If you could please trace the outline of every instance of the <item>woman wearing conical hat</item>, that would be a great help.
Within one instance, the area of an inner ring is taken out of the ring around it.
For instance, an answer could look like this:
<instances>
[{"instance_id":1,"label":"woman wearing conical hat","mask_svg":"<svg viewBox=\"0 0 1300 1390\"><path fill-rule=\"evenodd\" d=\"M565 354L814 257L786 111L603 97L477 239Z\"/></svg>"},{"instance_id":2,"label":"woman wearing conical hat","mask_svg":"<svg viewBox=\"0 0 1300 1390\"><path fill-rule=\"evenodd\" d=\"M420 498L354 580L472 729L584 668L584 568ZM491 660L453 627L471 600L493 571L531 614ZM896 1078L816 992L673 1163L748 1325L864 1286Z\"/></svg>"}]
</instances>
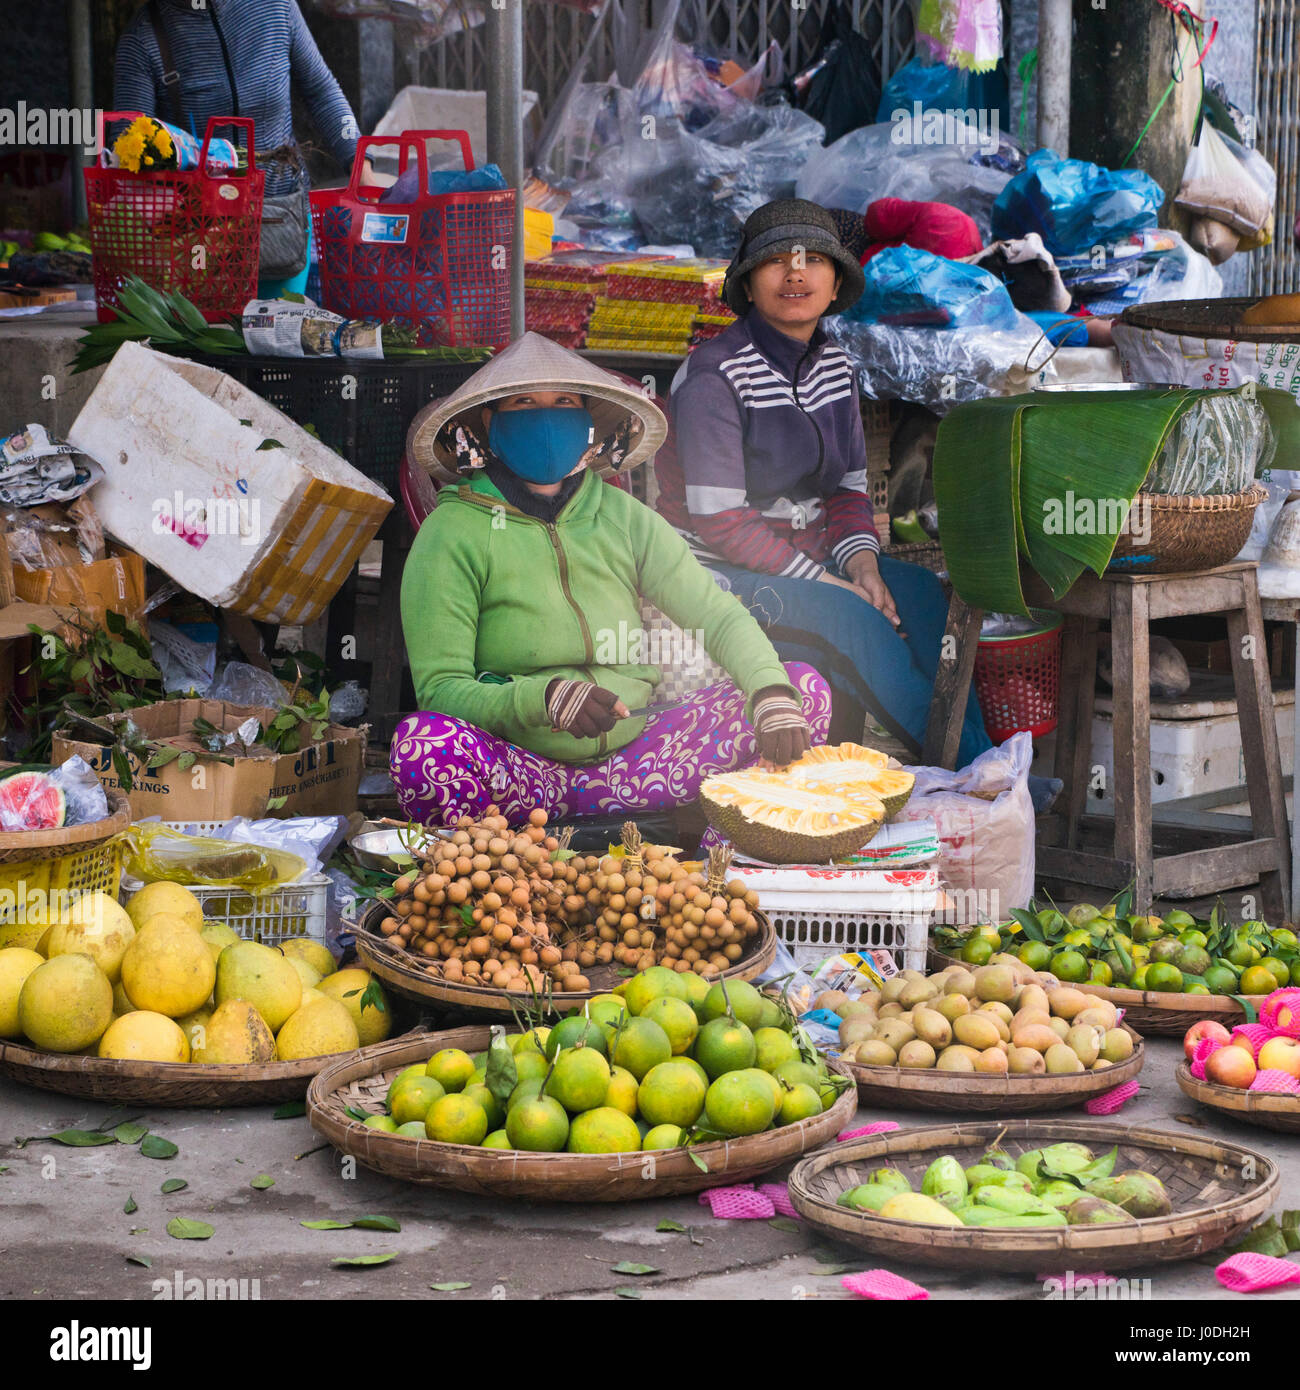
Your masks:
<instances>
[{"instance_id":1,"label":"woman wearing conical hat","mask_svg":"<svg viewBox=\"0 0 1300 1390\"><path fill-rule=\"evenodd\" d=\"M416 538L402 578L402 620L419 710L399 723L391 748L391 771L405 812L422 823L443 823L495 803L510 817L540 806L559 817L660 809L691 801L704 777L762 760L782 766L825 737L830 715L829 689L810 666L782 663L754 618L713 580L666 521L607 480L652 456L666 434L666 421L651 400L576 354L530 332L492 359L452 395L419 413L408 435L408 454L446 485ZM650 714L662 676L640 614L647 601L688 632L700 632L706 653L731 677Z\"/></svg>"}]
</instances>

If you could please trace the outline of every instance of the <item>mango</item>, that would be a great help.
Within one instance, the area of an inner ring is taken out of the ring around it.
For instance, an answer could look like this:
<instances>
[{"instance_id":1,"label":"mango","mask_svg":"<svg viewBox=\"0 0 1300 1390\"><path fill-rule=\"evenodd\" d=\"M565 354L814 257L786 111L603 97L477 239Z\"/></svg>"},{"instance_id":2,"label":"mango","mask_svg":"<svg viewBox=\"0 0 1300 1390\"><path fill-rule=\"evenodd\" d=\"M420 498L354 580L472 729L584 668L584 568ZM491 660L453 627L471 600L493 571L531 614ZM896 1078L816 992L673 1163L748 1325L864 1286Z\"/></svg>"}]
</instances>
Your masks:
<instances>
[{"instance_id":1,"label":"mango","mask_svg":"<svg viewBox=\"0 0 1300 1390\"><path fill-rule=\"evenodd\" d=\"M964 1223L945 1206L930 1196L914 1192L904 1192L893 1195L880 1210L879 1215L885 1218L937 1225L959 1226Z\"/></svg>"},{"instance_id":2,"label":"mango","mask_svg":"<svg viewBox=\"0 0 1300 1390\"><path fill-rule=\"evenodd\" d=\"M870 1172L867 1177L867 1183L887 1186L897 1193L903 1193L912 1191L910 1180L899 1170L894 1168L882 1167Z\"/></svg>"},{"instance_id":3,"label":"mango","mask_svg":"<svg viewBox=\"0 0 1300 1390\"><path fill-rule=\"evenodd\" d=\"M1138 1219L1142 1219L1166 1215L1171 1211L1171 1202L1160 1180L1153 1175L1139 1170L1132 1170L1121 1175L1098 1179L1088 1184L1088 1193L1113 1203Z\"/></svg>"},{"instance_id":4,"label":"mango","mask_svg":"<svg viewBox=\"0 0 1300 1390\"><path fill-rule=\"evenodd\" d=\"M869 1183L859 1185L842 1193L837 1200L837 1204L859 1210L879 1212L889 1199L898 1195L897 1190L887 1185Z\"/></svg>"},{"instance_id":5,"label":"mango","mask_svg":"<svg viewBox=\"0 0 1300 1390\"><path fill-rule=\"evenodd\" d=\"M1130 1223L1136 1219L1122 1208L1111 1202L1091 1194L1085 1194L1080 1196L1071 1204L1064 1209L1068 1225Z\"/></svg>"},{"instance_id":6,"label":"mango","mask_svg":"<svg viewBox=\"0 0 1300 1390\"><path fill-rule=\"evenodd\" d=\"M981 1186L972 1192L971 1197L976 1204L992 1207L1011 1214L1019 1214L1044 1211L1049 1207L1033 1193L1020 1188L1000 1186Z\"/></svg>"},{"instance_id":7,"label":"mango","mask_svg":"<svg viewBox=\"0 0 1300 1390\"><path fill-rule=\"evenodd\" d=\"M986 1163L979 1163L965 1170L968 1188L972 1190L982 1186L994 1186L1013 1187L1028 1191L1032 1185L1029 1178L1015 1170L1005 1170Z\"/></svg>"},{"instance_id":8,"label":"mango","mask_svg":"<svg viewBox=\"0 0 1300 1390\"><path fill-rule=\"evenodd\" d=\"M957 1160L948 1154L932 1161L922 1180L922 1193L934 1198L950 1208L954 1207L964 1201L969 1191L967 1177Z\"/></svg>"}]
</instances>

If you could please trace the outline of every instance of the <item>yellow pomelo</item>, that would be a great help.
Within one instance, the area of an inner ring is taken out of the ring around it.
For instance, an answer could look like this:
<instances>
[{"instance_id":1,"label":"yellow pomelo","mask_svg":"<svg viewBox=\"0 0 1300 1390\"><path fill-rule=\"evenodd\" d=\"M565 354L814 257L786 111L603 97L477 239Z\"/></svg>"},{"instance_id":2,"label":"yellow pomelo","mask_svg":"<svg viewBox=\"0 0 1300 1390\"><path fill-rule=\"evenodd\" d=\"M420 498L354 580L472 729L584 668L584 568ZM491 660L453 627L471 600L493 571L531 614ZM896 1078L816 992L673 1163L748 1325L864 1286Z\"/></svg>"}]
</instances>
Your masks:
<instances>
[{"instance_id":1,"label":"yellow pomelo","mask_svg":"<svg viewBox=\"0 0 1300 1390\"><path fill-rule=\"evenodd\" d=\"M322 979L336 972L336 963L332 954L323 943L306 937L295 937L278 943L281 950L286 957L301 959L313 967Z\"/></svg>"},{"instance_id":2,"label":"yellow pomelo","mask_svg":"<svg viewBox=\"0 0 1300 1390\"><path fill-rule=\"evenodd\" d=\"M13 947L0 949L0 1038L18 1038L21 1032L18 1015L18 998L25 981L44 961L38 952L29 948Z\"/></svg>"},{"instance_id":3,"label":"yellow pomelo","mask_svg":"<svg viewBox=\"0 0 1300 1390\"><path fill-rule=\"evenodd\" d=\"M194 930L198 931L203 925L203 911L199 900L184 886L168 881L159 881L147 884L128 901L126 909L137 930L147 923L154 915L163 913L181 918Z\"/></svg>"},{"instance_id":4,"label":"yellow pomelo","mask_svg":"<svg viewBox=\"0 0 1300 1390\"><path fill-rule=\"evenodd\" d=\"M27 976L19 993L18 1018L22 1033L37 1047L60 1053L77 1052L97 1042L112 1020L112 985L94 960L85 955L64 955L44 962Z\"/></svg>"},{"instance_id":5,"label":"yellow pomelo","mask_svg":"<svg viewBox=\"0 0 1300 1390\"><path fill-rule=\"evenodd\" d=\"M191 1061L202 1064L260 1064L273 1060L275 1053L275 1041L270 1029L252 1004L242 999L231 999L219 1005L207 1022L202 1046L193 1049Z\"/></svg>"},{"instance_id":6,"label":"yellow pomelo","mask_svg":"<svg viewBox=\"0 0 1300 1390\"><path fill-rule=\"evenodd\" d=\"M123 957L121 978L128 998L138 1009L161 1013L173 1018L190 1013L204 1005L213 990L217 970L206 944L195 930L163 918L152 920L138 931Z\"/></svg>"},{"instance_id":7,"label":"yellow pomelo","mask_svg":"<svg viewBox=\"0 0 1300 1390\"><path fill-rule=\"evenodd\" d=\"M182 1029L191 1052L197 1051L206 1042L206 1030L214 1009L208 1005L175 1020L177 1026Z\"/></svg>"},{"instance_id":8,"label":"yellow pomelo","mask_svg":"<svg viewBox=\"0 0 1300 1390\"><path fill-rule=\"evenodd\" d=\"M327 997L299 1008L283 1025L277 1036L276 1051L280 1060L294 1060L350 1051L358 1046L357 1030L351 1016L343 1005Z\"/></svg>"},{"instance_id":9,"label":"yellow pomelo","mask_svg":"<svg viewBox=\"0 0 1300 1390\"><path fill-rule=\"evenodd\" d=\"M239 934L226 924L215 920L205 920L200 929L200 935L207 945L215 961L219 958L221 951L230 945L238 944L242 939Z\"/></svg>"},{"instance_id":10,"label":"yellow pomelo","mask_svg":"<svg viewBox=\"0 0 1300 1390\"><path fill-rule=\"evenodd\" d=\"M83 954L93 958L113 984L120 978L123 957L135 935L135 929L126 911L111 897L103 893L90 893L80 897L67 913L51 924L46 950L48 959L65 954Z\"/></svg>"},{"instance_id":11,"label":"yellow pomelo","mask_svg":"<svg viewBox=\"0 0 1300 1390\"><path fill-rule=\"evenodd\" d=\"M253 1004L273 1033L300 1007L303 986L297 971L278 950L256 942L242 941L226 948L217 961L215 996L218 1005L234 999L243 999Z\"/></svg>"},{"instance_id":12,"label":"yellow pomelo","mask_svg":"<svg viewBox=\"0 0 1300 1390\"><path fill-rule=\"evenodd\" d=\"M300 1008L305 1007L308 1003L329 998L314 987L304 987L303 990Z\"/></svg>"},{"instance_id":13,"label":"yellow pomelo","mask_svg":"<svg viewBox=\"0 0 1300 1390\"><path fill-rule=\"evenodd\" d=\"M285 958L298 973L304 990L312 988L318 984L323 977L315 967L299 955L286 955Z\"/></svg>"},{"instance_id":14,"label":"yellow pomelo","mask_svg":"<svg viewBox=\"0 0 1300 1390\"><path fill-rule=\"evenodd\" d=\"M329 997L336 999L347 1007L357 1025L360 1042L363 1046L383 1040L389 1036L392 1024L390 1002L376 981L375 988L384 1003L383 1010L370 1003L362 1013L360 999L372 982L370 972L360 968L351 968L334 972L322 980L316 987Z\"/></svg>"},{"instance_id":15,"label":"yellow pomelo","mask_svg":"<svg viewBox=\"0 0 1300 1390\"><path fill-rule=\"evenodd\" d=\"M113 984L113 1008L115 1016L120 1016L135 1011L135 1006L127 996L124 986L119 978L117 982Z\"/></svg>"},{"instance_id":16,"label":"yellow pomelo","mask_svg":"<svg viewBox=\"0 0 1300 1390\"><path fill-rule=\"evenodd\" d=\"M44 957L48 958L48 948L54 926L50 925L44 928L36 944L35 949Z\"/></svg>"},{"instance_id":17,"label":"yellow pomelo","mask_svg":"<svg viewBox=\"0 0 1300 1390\"><path fill-rule=\"evenodd\" d=\"M186 1034L178 1024L163 1014L138 1010L114 1020L99 1040L98 1057L126 1060L184 1063L190 1061L190 1048Z\"/></svg>"},{"instance_id":18,"label":"yellow pomelo","mask_svg":"<svg viewBox=\"0 0 1300 1390\"><path fill-rule=\"evenodd\" d=\"M0 924L0 949L19 948L34 950L43 955L39 949L41 941L48 931L47 925L42 921L33 921L29 914L24 920L10 920Z\"/></svg>"}]
</instances>

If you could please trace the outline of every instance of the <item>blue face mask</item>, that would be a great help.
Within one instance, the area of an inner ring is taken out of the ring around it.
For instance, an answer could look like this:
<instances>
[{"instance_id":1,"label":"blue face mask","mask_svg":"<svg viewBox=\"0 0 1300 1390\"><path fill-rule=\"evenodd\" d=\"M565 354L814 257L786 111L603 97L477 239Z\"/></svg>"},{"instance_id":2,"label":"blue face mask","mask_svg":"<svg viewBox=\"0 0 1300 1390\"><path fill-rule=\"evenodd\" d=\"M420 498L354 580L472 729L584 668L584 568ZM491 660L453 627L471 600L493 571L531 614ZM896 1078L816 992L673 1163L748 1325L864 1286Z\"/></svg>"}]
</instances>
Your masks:
<instances>
[{"instance_id":1,"label":"blue face mask","mask_svg":"<svg viewBox=\"0 0 1300 1390\"><path fill-rule=\"evenodd\" d=\"M540 484L552 484L561 480L571 472L592 442L595 421L587 409L568 407L545 408L493 412L489 429L489 446L511 471L524 480Z\"/></svg>"}]
</instances>

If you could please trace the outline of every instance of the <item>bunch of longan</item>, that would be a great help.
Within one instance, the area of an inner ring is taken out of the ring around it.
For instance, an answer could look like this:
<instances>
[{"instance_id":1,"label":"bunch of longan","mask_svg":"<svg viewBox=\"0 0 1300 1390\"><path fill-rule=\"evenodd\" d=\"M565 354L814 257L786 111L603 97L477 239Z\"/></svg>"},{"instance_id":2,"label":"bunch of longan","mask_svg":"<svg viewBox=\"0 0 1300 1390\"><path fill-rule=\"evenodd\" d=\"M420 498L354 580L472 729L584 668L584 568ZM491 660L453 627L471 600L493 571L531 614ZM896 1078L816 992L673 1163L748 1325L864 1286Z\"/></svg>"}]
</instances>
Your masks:
<instances>
[{"instance_id":1,"label":"bunch of longan","mask_svg":"<svg viewBox=\"0 0 1300 1390\"><path fill-rule=\"evenodd\" d=\"M679 862L659 854L653 846L645 848L646 871L653 881L650 889L656 902L661 939L656 948L656 961L681 972L690 970L705 977L726 969L742 958L746 942L758 933L759 923L754 913L758 905L758 894L739 879L723 881L730 857L729 852L719 849L711 850L709 874L687 870Z\"/></svg>"}]
</instances>

